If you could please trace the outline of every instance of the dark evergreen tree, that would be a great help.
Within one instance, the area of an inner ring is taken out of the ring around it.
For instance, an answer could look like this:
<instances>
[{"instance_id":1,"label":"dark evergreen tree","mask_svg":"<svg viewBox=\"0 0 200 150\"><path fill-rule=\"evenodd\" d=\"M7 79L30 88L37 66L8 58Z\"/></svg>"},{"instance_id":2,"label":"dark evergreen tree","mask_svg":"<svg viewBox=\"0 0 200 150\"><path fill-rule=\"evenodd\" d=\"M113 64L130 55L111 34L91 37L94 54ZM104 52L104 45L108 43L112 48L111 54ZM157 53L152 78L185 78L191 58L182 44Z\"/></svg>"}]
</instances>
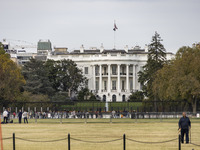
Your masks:
<instances>
[{"instance_id":1,"label":"dark evergreen tree","mask_svg":"<svg viewBox=\"0 0 200 150\"><path fill-rule=\"evenodd\" d=\"M44 63L45 62L34 59L30 59L30 61L26 63L23 67L22 72L26 81L26 85L24 87L25 90L34 94L42 94L50 96L54 95L55 90L52 88L52 84L49 80L48 75L48 71L46 67L45 68Z\"/></svg>"},{"instance_id":2,"label":"dark evergreen tree","mask_svg":"<svg viewBox=\"0 0 200 150\"><path fill-rule=\"evenodd\" d=\"M163 67L163 65L166 61L166 51L162 43L161 44L162 40L160 36L156 31L155 34L152 38L152 40L150 44L148 46L148 59L146 64L143 68L143 71L141 71L138 73L139 77L139 81L143 86L143 90L145 94L150 100L154 100L157 99L156 96L154 96L152 89L152 84L155 78L155 75L157 71Z\"/></svg>"}]
</instances>

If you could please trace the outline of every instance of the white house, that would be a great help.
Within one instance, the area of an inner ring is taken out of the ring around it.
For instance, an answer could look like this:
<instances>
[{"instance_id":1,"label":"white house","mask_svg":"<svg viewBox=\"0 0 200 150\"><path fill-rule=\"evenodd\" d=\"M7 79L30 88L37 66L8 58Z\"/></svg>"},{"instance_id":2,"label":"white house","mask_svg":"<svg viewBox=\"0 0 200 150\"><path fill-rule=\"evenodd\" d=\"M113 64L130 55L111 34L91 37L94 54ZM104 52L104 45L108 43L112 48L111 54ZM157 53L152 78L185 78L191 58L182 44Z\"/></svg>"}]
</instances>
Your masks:
<instances>
[{"instance_id":1,"label":"white house","mask_svg":"<svg viewBox=\"0 0 200 150\"><path fill-rule=\"evenodd\" d=\"M124 49L104 49L103 44L98 50L96 47L92 47L89 49L84 49L83 44L79 50L75 50L72 52L65 53L63 54L53 53L47 56L47 59L59 60L64 59L71 59L76 63L79 68L81 68L84 74L88 79L88 88L94 93L102 99L100 100L112 102L119 101L126 101L132 92L137 90L141 90L141 86L138 82L138 73L146 63L148 53L148 49L141 49L139 46L129 49L127 45ZM167 53L167 59L171 59L174 56L173 53Z\"/></svg>"}]
</instances>

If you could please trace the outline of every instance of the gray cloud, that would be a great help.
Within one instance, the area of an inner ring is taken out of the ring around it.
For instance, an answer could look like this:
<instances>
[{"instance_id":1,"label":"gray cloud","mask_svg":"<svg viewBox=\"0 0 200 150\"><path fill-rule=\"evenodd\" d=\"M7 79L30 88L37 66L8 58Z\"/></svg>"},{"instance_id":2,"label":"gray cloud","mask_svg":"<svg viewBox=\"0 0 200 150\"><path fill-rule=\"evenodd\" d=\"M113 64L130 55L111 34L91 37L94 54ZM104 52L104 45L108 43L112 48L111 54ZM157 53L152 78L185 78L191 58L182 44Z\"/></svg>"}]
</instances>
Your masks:
<instances>
[{"instance_id":1,"label":"gray cloud","mask_svg":"<svg viewBox=\"0 0 200 150\"><path fill-rule=\"evenodd\" d=\"M164 40L163 42L167 50L174 52L181 46L186 45L190 45L194 42L200 41L200 32L199 30L200 22L198 18L200 13L199 7L200 1L196 0L146 0L67 0L6 0L2 0L0 12L1 16L0 33L0 39L5 38L19 39L37 43L36 42L40 39L49 39L52 41L53 45L69 47L69 49L79 48L82 43L86 47L95 46L99 46L102 42L106 48L113 48L113 24L114 18L117 22L117 25L119 29L116 33L117 48L122 48L126 45L133 46L137 44L143 46L151 41L151 37L155 31L159 32Z\"/></svg>"}]
</instances>

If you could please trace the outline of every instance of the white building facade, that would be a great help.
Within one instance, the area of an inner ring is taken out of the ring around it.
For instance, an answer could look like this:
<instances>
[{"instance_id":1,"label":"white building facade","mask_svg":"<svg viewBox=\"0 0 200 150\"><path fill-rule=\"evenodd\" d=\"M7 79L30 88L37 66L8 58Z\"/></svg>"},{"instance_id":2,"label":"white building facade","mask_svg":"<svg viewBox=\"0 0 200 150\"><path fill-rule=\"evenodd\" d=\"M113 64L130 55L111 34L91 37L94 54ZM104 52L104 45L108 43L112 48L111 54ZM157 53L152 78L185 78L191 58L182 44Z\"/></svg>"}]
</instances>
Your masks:
<instances>
[{"instance_id":1,"label":"white building facade","mask_svg":"<svg viewBox=\"0 0 200 150\"><path fill-rule=\"evenodd\" d=\"M81 46L80 50L74 50L73 52L65 54L57 54L47 55L47 59L59 60L66 59L70 59L74 61L81 70L82 68L83 74L88 78L88 88L98 97L103 101L114 102L127 101L131 93L138 90L143 89L138 81L138 72L142 70L143 66L146 64L147 60L148 50L142 49L137 46L134 48L130 49L126 46L123 50L119 50L115 49L109 50L104 49L101 45L100 49L94 48L90 48L89 50L85 50L83 46ZM167 53L167 59L171 59L174 55L171 53Z\"/></svg>"}]
</instances>

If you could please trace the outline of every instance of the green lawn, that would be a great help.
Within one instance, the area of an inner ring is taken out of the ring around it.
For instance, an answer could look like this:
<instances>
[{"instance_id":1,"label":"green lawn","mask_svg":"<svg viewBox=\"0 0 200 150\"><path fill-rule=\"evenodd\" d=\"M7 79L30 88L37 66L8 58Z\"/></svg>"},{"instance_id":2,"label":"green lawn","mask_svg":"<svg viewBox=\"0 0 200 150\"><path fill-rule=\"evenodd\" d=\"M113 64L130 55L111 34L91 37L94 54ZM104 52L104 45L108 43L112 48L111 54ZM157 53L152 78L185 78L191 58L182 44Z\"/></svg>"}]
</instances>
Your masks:
<instances>
[{"instance_id":1,"label":"green lawn","mask_svg":"<svg viewBox=\"0 0 200 150\"><path fill-rule=\"evenodd\" d=\"M125 133L127 138L139 141L148 142L159 142L173 139L178 137L177 125L178 119L162 119L164 120L156 119L112 119L112 123L110 123L110 119L87 119L87 124L85 119L63 119L61 125L59 119L43 119L37 120L37 125L34 119L29 120L30 124L20 124L16 123L12 124L2 124L3 138L11 137L13 132L14 132L17 138L16 143L16 150L67 150L67 139L62 141L52 142L41 142L46 141L67 138L68 133L70 133L72 138L88 141L106 141L118 139L122 139L121 140L108 143L86 143L79 141L71 140L71 150L123 150L122 144L123 145L122 137ZM158 144L143 144L130 141L126 139L126 144L127 150L178 150L178 140L172 141L168 143ZM200 119L191 119L192 123L192 142L200 145ZM4 150L12 150L12 139L7 139L9 140L4 140ZM200 147L194 146L190 144L182 145L182 150L192 150L193 148L196 150L200 149ZM33 142L23 141L18 138L21 138L36 141L40 142ZM15 122L18 120L14 120Z\"/></svg>"}]
</instances>

